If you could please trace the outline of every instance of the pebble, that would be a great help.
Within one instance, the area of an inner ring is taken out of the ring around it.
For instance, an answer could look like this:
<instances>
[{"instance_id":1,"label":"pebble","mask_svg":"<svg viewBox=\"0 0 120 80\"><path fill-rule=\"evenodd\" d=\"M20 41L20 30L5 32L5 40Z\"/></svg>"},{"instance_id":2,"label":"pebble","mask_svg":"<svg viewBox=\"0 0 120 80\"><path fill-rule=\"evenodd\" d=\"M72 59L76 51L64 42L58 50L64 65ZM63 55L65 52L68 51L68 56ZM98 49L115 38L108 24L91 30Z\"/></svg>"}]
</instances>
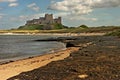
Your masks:
<instances>
[{"instance_id":1,"label":"pebble","mask_svg":"<svg viewBox=\"0 0 120 80\"><path fill-rule=\"evenodd\" d=\"M88 77L88 75L86 74L81 74L83 75L79 75L78 77L83 79L84 78Z\"/></svg>"}]
</instances>

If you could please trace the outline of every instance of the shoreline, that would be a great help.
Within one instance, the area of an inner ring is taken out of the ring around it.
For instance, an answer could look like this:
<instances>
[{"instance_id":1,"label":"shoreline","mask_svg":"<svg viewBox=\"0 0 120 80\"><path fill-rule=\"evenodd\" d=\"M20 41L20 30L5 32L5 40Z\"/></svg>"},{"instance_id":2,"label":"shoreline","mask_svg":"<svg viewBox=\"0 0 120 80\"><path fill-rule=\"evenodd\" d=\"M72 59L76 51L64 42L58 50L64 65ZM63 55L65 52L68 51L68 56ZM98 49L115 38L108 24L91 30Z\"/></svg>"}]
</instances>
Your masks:
<instances>
[{"instance_id":1,"label":"shoreline","mask_svg":"<svg viewBox=\"0 0 120 80\"><path fill-rule=\"evenodd\" d=\"M106 34L107 33L0 33L1 37L3 35L51 35L64 36L102 36Z\"/></svg>"},{"instance_id":2,"label":"shoreline","mask_svg":"<svg viewBox=\"0 0 120 80\"><path fill-rule=\"evenodd\" d=\"M17 57L13 58L5 59L0 60L0 66L3 65L8 64L12 62L24 60L36 57L46 55L51 54L64 50L66 50L66 48L61 48L60 50L57 50L53 51L55 52L51 51L37 55L31 55L27 56Z\"/></svg>"},{"instance_id":3,"label":"shoreline","mask_svg":"<svg viewBox=\"0 0 120 80\"><path fill-rule=\"evenodd\" d=\"M13 61L14 62L8 62L10 63L0 65L0 75L1 73L0 78L1 80L5 80L9 78L17 75L21 73L22 72L30 71L31 70L44 66L53 61L63 60L63 59L68 57L70 54L71 53L78 50L79 48L72 47L70 48L65 49L67 50L63 50L51 53L47 53L39 56L31 57L25 59Z\"/></svg>"}]
</instances>

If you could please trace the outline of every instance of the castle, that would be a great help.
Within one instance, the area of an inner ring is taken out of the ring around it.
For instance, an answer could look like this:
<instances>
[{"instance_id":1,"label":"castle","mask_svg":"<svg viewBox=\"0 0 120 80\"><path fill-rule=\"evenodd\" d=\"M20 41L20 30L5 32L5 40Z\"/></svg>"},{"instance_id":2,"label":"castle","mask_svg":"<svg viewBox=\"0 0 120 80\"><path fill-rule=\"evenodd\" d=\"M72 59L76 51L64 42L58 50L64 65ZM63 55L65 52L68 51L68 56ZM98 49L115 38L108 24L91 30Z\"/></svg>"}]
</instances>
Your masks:
<instances>
[{"instance_id":1,"label":"castle","mask_svg":"<svg viewBox=\"0 0 120 80\"><path fill-rule=\"evenodd\" d=\"M61 24L61 17L55 18L54 20L53 15L54 14L45 14L45 17L40 17L39 19L35 19L27 21L26 24L27 25L35 24L46 25L52 24L56 23Z\"/></svg>"}]
</instances>

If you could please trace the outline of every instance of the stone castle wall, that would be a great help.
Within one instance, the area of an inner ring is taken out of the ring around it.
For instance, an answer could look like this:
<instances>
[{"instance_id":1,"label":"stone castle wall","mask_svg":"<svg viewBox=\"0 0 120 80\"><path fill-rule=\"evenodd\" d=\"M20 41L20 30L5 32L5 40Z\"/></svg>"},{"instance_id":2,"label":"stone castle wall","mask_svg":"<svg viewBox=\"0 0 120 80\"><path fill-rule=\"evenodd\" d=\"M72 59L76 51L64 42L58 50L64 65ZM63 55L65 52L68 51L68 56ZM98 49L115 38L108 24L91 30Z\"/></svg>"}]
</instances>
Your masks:
<instances>
[{"instance_id":1,"label":"stone castle wall","mask_svg":"<svg viewBox=\"0 0 120 80\"><path fill-rule=\"evenodd\" d=\"M46 24L51 24L56 23L61 24L61 17L60 17L53 19L53 14L45 14L45 17L40 17L39 19L35 19L27 21L26 24L26 25L37 24L45 25Z\"/></svg>"}]
</instances>

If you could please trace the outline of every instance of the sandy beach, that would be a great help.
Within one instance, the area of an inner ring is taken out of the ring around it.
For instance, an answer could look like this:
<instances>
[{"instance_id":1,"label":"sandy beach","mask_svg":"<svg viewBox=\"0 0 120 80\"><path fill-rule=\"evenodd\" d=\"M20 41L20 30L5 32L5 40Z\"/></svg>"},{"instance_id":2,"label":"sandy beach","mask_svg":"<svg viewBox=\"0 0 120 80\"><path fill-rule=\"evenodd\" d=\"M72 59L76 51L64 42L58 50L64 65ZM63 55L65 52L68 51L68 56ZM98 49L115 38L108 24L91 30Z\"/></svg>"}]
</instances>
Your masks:
<instances>
[{"instance_id":1,"label":"sandy beach","mask_svg":"<svg viewBox=\"0 0 120 80\"><path fill-rule=\"evenodd\" d=\"M50 54L47 54L39 56L26 59L16 61L12 62L11 62L7 64L0 65L0 80L5 80L9 78L17 75L21 73L22 72L30 71L31 70L44 66L53 61L61 60L69 56L71 52L77 51L78 49L79 48L72 47L70 48L66 48L68 49L57 52L54 52Z\"/></svg>"},{"instance_id":2,"label":"sandy beach","mask_svg":"<svg viewBox=\"0 0 120 80\"><path fill-rule=\"evenodd\" d=\"M56 52L51 53L42 55L40 56L32 57L25 59L12 62L11 62L7 64L0 65L0 80L82 80L80 79L87 80L98 80L96 79L103 80L119 80L120 76L119 73L120 75L120 56L119 52L120 48L120 41L119 37L105 36L83 36L81 37L77 37L76 40L68 41L66 44L67 49Z\"/></svg>"}]
</instances>

